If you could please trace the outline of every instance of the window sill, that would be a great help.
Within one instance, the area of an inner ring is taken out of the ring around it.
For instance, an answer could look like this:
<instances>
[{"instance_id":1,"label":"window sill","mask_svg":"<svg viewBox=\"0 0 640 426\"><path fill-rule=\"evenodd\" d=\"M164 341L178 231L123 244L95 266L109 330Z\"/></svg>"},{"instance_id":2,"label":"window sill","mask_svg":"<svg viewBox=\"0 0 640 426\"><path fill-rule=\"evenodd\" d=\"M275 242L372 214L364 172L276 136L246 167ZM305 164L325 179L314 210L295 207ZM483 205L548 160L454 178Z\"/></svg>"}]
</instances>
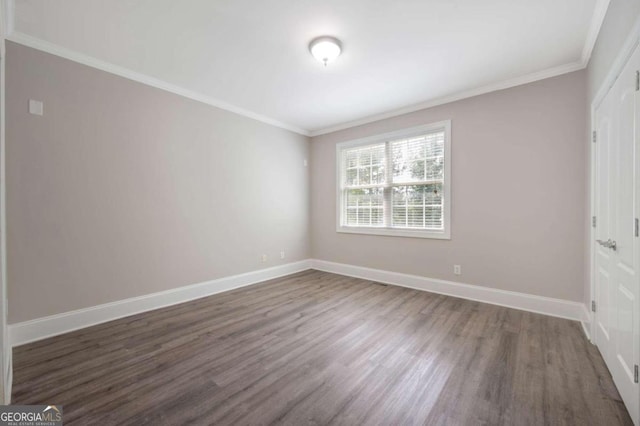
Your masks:
<instances>
[{"instance_id":1,"label":"window sill","mask_svg":"<svg viewBox=\"0 0 640 426\"><path fill-rule=\"evenodd\" d=\"M352 227L338 226L335 232L342 233L374 235L400 237L419 238L434 239L449 240L451 239L449 231L426 231L422 230L400 229L381 228L369 227Z\"/></svg>"}]
</instances>

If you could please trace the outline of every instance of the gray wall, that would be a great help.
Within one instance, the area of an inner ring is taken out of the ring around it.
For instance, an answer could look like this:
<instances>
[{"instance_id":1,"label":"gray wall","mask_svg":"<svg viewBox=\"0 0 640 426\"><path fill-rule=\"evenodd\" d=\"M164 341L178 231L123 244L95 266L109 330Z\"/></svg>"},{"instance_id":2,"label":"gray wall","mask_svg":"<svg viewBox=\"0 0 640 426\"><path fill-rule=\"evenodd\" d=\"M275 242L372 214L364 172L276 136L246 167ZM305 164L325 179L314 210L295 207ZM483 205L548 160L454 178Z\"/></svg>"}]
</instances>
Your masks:
<instances>
[{"instance_id":1,"label":"gray wall","mask_svg":"<svg viewBox=\"0 0 640 426\"><path fill-rule=\"evenodd\" d=\"M309 254L309 170L303 164L310 154L308 138L10 42L7 56L7 187L9 323L14 323L308 258ZM28 99L44 100L44 117L30 115L27 111ZM267 263L258 262L261 253L270 255ZM280 249L286 250L286 260L280 260Z\"/></svg>"},{"instance_id":2,"label":"gray wall","mask_svg":"<svg viewBox=\"0 0 640 426\"><path fill-rule=\"evenodd\" d=\"M586 76L584 70L549 79L440 106L313 138L311 143L312 257L319 259L466 283L574 301L583 301L584 263L584 209L587 184L585 180ZM335 147L336 143L445 119L452 119L452 237L451 241L335 233L336 214ZM462 276L453 275L453 264L462 264Z\"/></svg>"},{"instance_id":3,"label":"gray wall","mask_svg":"<svg viewBox=\"0 0 640 426\"><path fill-rule=\"evenodd\" d=\"M588 258L585 254L588 210L588 106L640 10L640 1L612 0L588 70L501 91L313 138L309 153L308 138L19 45L8 43L7 148L9 315L13 323L199 282L310 257L571 300L588 302ZM335 143L444 119L453 119L453 224L451 241L340 234L335 233ZM26 103L31 98L45 101L45 117L29 116ZM309 192L309 171L302 162L311 155L312 183ZM453 263L463 265L463 276L452 275ZM258 261L261 253L270 255L266 265ZM284 249L288 258L279 260L279 250Z\"/></svg>"}]
</instances>

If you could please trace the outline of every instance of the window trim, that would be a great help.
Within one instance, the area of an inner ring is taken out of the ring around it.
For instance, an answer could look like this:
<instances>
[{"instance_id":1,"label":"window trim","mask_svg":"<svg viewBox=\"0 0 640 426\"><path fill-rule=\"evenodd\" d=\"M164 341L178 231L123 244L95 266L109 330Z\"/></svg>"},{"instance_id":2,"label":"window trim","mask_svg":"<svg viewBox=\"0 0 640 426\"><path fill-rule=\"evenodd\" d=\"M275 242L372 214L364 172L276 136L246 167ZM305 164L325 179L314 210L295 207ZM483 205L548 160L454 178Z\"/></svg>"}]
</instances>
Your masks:
<instances>
[{"instance_id":1,"label":"window trim","mask_svg":"<svg viewBox=\"0 0 640 426\"><path fill-rule=\"evenodd\" d=\"M378 235L387 236L422 238L450 240L451 236L451 158L451 120L445 120L428 124L344 142L336 144L336 232L341 233ZM359 227L342 225L342 212L343 208L342 201L343 192L341 171L342 167L342 151L347 148L386 142L390 140L408 138L444 128L445 137L444 146L444 191L443 215L444 231L382 227Z\"/></svg>"}]
</instances>

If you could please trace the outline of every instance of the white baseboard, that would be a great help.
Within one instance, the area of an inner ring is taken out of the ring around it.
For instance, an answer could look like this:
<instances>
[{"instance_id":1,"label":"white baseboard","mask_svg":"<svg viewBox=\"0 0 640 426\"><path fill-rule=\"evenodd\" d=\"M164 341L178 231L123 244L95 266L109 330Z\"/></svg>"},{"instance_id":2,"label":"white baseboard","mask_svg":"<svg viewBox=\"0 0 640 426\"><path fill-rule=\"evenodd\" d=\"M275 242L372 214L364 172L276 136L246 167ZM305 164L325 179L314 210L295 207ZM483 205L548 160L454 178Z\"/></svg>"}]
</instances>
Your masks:
<instances>
[{"instance_id":1,"label":"white baseboard","mask_svg":"<svg viewBox=\"0 0 640 426\"><path fill-rule=\"evenodd\" d=\"M587 305L583 304L583 317L587 319L586 320L582 320L581 323L584 332L587 338L590 342L596 344L592 341L591 334L591 325L592 319L593 321L592 315L587 306Z\"/></svg>"},{"instance_id":2,"label":"white baseboard","mask_svg":"<svg viewBox=\"0 0 640 426\"><path fill-rule=\"evenodd\" d=\"M9 325L9 333L11 345L15 347L24 344L87 327L144 312L185 302L257 283L310 269L310 260L301 261L222 278L156 293L100 305L96 306Z\"/></svg>"},{"instance_id":3,"label":"white baseboard","mask_svg":"<svg viewBox=\"0 0 640 426\"><path fill-rule=\"evenodd\" d=\"M311 264L312 269L365 279L379 282L482 302L547 315L584 322L589 322L586 307L582 303L485 287L406 274L320 260L312 259Z\"/></svg>"},{"instance_id":4,"label":"white baseboard","mask_svg":"<svg viewBox=\"0 0 640 426\"><path fill-rule=\"evenodd\" d=\"M6 372L5 393L4 397L5 401L2 403L5 405L10 405L11 403L12 386L13 380L12 378L13 374L12 362L10 361L8 371Z\"/></svg>"},{"instance_id":5,"label":"white baseboard","mask_svg":"<svg viewBox=\"0 0 640 426\"><path fill-rule=\"evenodd\" d=\"M143 312L177 304L265 281L309 269L313 269L446 295L523 310L582 322L584 328L590 321L587 307L582 303L478 286L424 277L319 260L311 259L218 279L165 291L96 306L9 325L10 342L13 347ZM588 329L584 331L589 336Z\"/></svg>"},{"instance_id":6,"label":"white baseboard","mask_svg":"<svg viewBox=\"0 0 640 426\"><path fill-rule=\"evenodd\" d=\"M593 343L591 339L590 331L589 330L590 326L588 322L581 321L582 328L585 335L588 340Z\"/></svg>"}]
</instances>

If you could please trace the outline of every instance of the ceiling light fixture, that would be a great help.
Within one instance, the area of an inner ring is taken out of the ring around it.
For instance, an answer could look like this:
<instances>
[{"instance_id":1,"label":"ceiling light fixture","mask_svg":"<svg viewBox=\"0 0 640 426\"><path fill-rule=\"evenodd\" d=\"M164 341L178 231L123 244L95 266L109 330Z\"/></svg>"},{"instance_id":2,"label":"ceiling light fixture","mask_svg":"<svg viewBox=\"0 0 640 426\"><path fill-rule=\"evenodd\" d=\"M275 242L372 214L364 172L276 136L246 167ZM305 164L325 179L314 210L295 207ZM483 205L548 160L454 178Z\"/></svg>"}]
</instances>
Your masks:
<instances>
[{"instance_id":1,"label":"ceiling light fixture","mask_svg":"<svg viewBox=\"0 0 640 426\"><path fill-rule=\"evenodd\" d=\"M341 54L341 42L337 38L329 36L324 36L313 39L310 43L309 48L311 53L316 59L324 64L324 66L336 59Z\"/></svg>"}]
</instances>

